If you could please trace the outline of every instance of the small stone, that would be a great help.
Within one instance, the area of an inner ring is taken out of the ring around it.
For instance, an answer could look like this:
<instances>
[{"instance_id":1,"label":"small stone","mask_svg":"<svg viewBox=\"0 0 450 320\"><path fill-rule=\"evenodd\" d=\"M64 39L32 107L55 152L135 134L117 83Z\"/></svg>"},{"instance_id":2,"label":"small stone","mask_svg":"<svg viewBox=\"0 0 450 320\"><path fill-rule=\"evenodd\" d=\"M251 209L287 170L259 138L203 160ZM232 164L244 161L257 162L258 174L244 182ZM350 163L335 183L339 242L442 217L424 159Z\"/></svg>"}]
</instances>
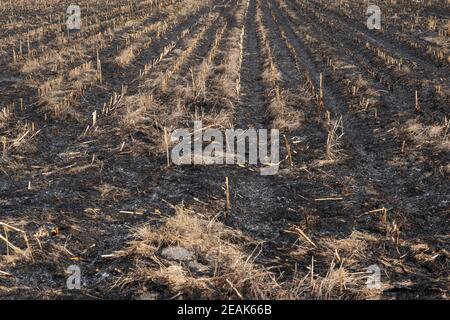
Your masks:
<instances>
[{"instance_id":1,"label":"small stone","mask_svg":"<svg viewBox=\"0 0 450 320\"><path fill-rule=\"evenodd\" d=\"M199 273L205 273L209 271L210 269L209 267L200 263L196 261L191 261L188 263L188 267L193 271Z\"/></svg>"},{"instance_id":2,"label":"small stone","mask_svg":"<svg viewBox=\"0 0 450 320\"><path fill-rule=\"evenodd\" d=\"M162 250L161 255L164 258L169 260L182 261L189 261L194 260L194 254L193 252L186 249L185 248L176 246L177 247L167 247Z\"/></svg>"}]
</instances>

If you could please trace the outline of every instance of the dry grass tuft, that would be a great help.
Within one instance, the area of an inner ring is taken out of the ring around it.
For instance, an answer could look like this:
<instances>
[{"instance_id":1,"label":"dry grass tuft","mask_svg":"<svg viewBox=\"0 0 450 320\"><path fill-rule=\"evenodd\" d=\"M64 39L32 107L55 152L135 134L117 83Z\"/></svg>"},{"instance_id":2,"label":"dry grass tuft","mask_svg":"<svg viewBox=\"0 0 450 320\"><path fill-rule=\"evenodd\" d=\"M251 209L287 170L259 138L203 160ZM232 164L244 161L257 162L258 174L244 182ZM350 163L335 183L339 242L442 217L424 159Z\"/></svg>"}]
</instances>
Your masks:
<instances>
[{"instance_id":1,"label":"dry grass tuft","mask_svg":"<svg viewBox=\"0 0 450 320\"><path fill-rule=\"evenodd\" d=\"M300 278L297 274L290 284L290 298L295 299L302 297L314 299L372 299L379 298L382 293L382 288L369 290L365 284L369 275L365 271L369 264L367 259L370 255L371 246L377 244L379 240L375 237L365 233L355 231L346 238L341 239L325 238L320 239L319 247L308 267L308 273ZM301 245L292 252L293 258L305 260L305 255L310 256ZM317 265L319 263L329 266L325 274L321 274Z\"/></svg>"},{"instance_id":2,"label":"dry grass tuft","mask_svg":"<svg viewBox=\"0 0 450 320\"><path fill-rule=\"evenodd\" d=\"M344 131L342 119L342 116L333 122L333 123L328 132L328 136L327 141L326 150L325 152L327 160L337 160L342 154L341 148L342 144L342 138L344 135Z\"/></svg>"},{"instance_id":3,"label":"dry grass tuft","mask_svg":"<svg viewBox=\"0 0 450 320\"><path fill-rule=\"evenodd\" d=\"M263 267L255 263L255 255L247 254L240 243L248 240L238 231L229 229L216 219L208 220L201 218L193 212L178 205L176 209L176 215L167 219L161 227L156 229L146 225L135 230L133 234L134 240L130 243L128 248L121 254L141 262L149 259L155 262L150 266L144 263L138 263L136 270L120 280L118 284L125 286L133 282L146 282L150 281L167 287L174 294L181 294L189 296L196 294L203 298L240 299L263 299L276 298L281 288L277 282L274 275ZM180 246L195 253L196 258L196 264L200 263L204 272L193 271L194 260L187 264L164 260L159 253L160 249L170 246Z\"/></svg>"},{"instance_id":4,"label":"dry grass tuft","mask_svg":"<svg viewBox=\"0 0 450 320\"><path fill-rule=\"evenodd\" d=\"M27 233L23 230L9 224L0 221L0 248L2 252L4 247L6 255L0 255L0 265L4 262L10 263L19 260L23 259L28 260L33 259L33 252L29 240Z\"/></svg>"},{"instance_id":5,"label":"dry grass tuft","mask_svg":"<svg viewBox=\"0 0 450 320\"><path fill-rule=\"evenodd\" d=\"M305 116L298 106L302 103L299 97L295 94L287 90L284 90L277 94L271 100L268 109L272 122L272 127L282 130L294 130L300 127L302 122Z\"/></svg>"},{"instance_id":6,"label":"dry grass tuft","mask_svg":"<svg viewBox=\"0 0 450 320\"><path fill-rule=\"evenodd\" d=\"M358 233L352 234L349 239L339 240L330 239L314 250L321 250L316 257L329 265L329 269L321 274L316 271L314 266L303 266L310 271L301 275L297 270L292 277L287 277L284 281L266 267L257 263L256 259L263 249L259 245L249 254L246 248L255 247L255 243L240 232L229 228L214 218L207 220L205 216L181 206L177 206L175 215L166 219L160 227L152 227L146 224L132 231L133 239L125 250L115 253L116 257L132 259L135 267L127 274L118 279L115 285L123 288L129 286L154 284L169 291L171 295L182 298L225 299L320 299L373 298L382 291L370 291L365 288L368 275L364 272L366 267L358 265L359 255L365 254L368 248L364 236ZM164 249L177 247L189 252L189 258L182 261L174 261L163 254ZM350 272L355 269L359 272Z\"/></svg>"},{"instance_id":7,"label":"dry grass tuft","mask_svg":"<svg viewBox=\"0 0 450 320\"><path fill-rule=\"evenodd\" d=\"M429 126L426 126L419 122L415 119L408 121L405 125L403 129L403 133L410 139L414 141L419 147L424 146L430 146L437 151L441 151L450 152L450 141L449 136L450 120L446 119L444 121L442 124L437 124Z\"/></svg>"}]
</instances>

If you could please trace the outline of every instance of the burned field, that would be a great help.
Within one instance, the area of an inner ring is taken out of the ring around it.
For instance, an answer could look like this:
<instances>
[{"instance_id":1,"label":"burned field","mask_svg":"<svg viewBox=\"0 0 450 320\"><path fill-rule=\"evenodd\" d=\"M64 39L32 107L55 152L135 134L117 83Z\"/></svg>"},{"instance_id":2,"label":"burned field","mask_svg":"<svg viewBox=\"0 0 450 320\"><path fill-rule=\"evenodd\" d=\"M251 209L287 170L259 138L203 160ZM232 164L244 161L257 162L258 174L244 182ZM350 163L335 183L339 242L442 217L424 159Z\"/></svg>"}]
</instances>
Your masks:
<instances>
[{"instance_id":1,"label":"burned field","mask_svg":"<svg viewBox=\"0 0 450 320\"><path fill-rule=\"evenodd\" d=\"M373 1L382 11L382 30L371 30L366 27L366 1L298 0L151 0L77 1L81 14L81 31L66 30L67 7L73 3L65 0L1 1L0 7L0 299L448 299L450 278L450 144L449 63L450 4L445 1ZM280 129L280 168L275 175L263 176L256 165L173 165L166 156L172 145L167 134L178 128L193 128L194 121L202 121L204 128ZM79 268L82 288L73 290L67 286L70 266ZM380 271L381 281L375 286L369 286L373 267Z\"/></svg>"}]
</instances>

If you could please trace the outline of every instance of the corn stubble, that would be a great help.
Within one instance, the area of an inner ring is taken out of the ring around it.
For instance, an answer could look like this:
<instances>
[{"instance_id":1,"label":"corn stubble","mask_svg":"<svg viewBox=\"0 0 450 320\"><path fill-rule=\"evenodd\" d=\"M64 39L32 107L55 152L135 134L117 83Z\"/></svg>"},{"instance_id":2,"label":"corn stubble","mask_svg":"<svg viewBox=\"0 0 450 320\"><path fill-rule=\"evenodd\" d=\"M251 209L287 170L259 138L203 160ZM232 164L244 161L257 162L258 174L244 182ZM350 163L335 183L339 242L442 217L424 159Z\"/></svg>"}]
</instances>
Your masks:
<instances>
[{"instance_id":1,"label":"corn stubble","mask_svg":"<svg viewBox=\"0 0 450 320\"><path fill-rule=\"evenodd\" d=\"M243 299L374 299L395 297L394 292L415 291L410 281L426 281L434 297L449 298L444 287L448 254L443 248L449 238L442 232L448 210L445 194L450 168L450 119L448 115L448 41L450 22L440 16L417 13L425 6L435 13L438 1L386 1L382 11L394 19L383 19L383 30L367 31L352 19L366 10L367 1L290 0L118 0L82 1L82 31L66 30L68 0L8 1L0 2L0 62L5 71L0 76L0 205L7 208L0 217L0 297L10 297L24 288L40 288L29 294L43 297L63 295L42 278L66 263L84 263L93 257L109 276L89 293L119 298L125 289L134 297L154 286L166 298ZM276 177L259 177L259 165L176 167L171 160L171 133L177 128L193 128L193 121L202 121L204 127L225 130L244 124L246 128L273 128L281 130L281 170ZM384 268L381 288L369 290L367 267L374 264ZM166 249L181 248L191 255L185 260L170 259L162 254ZM98 283L96 265L86 263L88 283ZM261 101L259 108L246 105L246 101Z\"/></svg>"}]
</instances>

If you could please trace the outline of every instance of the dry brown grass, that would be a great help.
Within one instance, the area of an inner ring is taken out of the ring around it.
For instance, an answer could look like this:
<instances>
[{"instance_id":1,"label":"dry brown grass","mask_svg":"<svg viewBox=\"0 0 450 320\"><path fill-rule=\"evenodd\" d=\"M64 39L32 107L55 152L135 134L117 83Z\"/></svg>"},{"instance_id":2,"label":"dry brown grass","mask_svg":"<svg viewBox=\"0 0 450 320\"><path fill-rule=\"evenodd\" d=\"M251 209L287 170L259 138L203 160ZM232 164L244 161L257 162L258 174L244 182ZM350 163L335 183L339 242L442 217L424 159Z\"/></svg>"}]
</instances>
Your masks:
<instances>
[{"instance_id":1,"label":"dry brown grass","mask_svg":"<svg viewBox=\"0 0 450 320\"><path fill-rule=\"evenodd\" d=\"M82 117L75 107L77 103L77 96L81 95L84 89L89 85L96 82L97 78L97 72L90 61L73 69L68 71L67 79L62 76L58 77L38 86L39 90L40 100L39 102L44 112L48 112L57 117L71 117L78 120L82 118Z\"/></svg>"},{"instance_id":2,"label":"dry brown grass","mask_svg":"<svg viewBox=\"0 0 450 320\"><path fill-rule=\"evenodd\" d=\"M281 289L276 280L275 275L263 267L255 263L256 254L246 254L241 243L250 241L238 231L230 229L215 219L207 220L201 217L194 212L178 205L175 216L168 218L160 228L155 228L145 225L137 229L133 233L134 240L130 242L129 247L119 254L141 262L145 260L153 261L152 265L137 263L136 270L119 280L121 287L136 282L153 282L166 287L174 294L181 294L187 297L194 295L198 295L203 298L218 298L225 299L234 298L261 299L276 298ZM196 273L187 265L165 260L159 255L160 249L170 246L180 246L193 252L205 271Z\"/></svg>"},{"instance_id":3,"label":"dry brown grass","mask_svg":"<svg viewBox=\"0 0 450 320\"><path fill-rule=\"evenodd\" d=\"M0 279L5 277L14 279L14 275L7 271L11 267L21 263L27 263L32 264L34 261L33 249L30 243L29 236L27 232L9 223L1 222L0 220Z\"/></svg>"},{"instance_id":4,"label":"dry brown grass","mask_svg":"<svg viewBox=\"0 0 450 320\"><path fill-rule=\"evenodd\" d=\"M261 8L258 5L256 20L260 40L262 44L262 54L265 60L262 77L266 85L269 99L268 112L272 121L272 127L282 130L292 130L299 127L302 116L302 112L299 110L298 99L296 94L287 90L282 90L282 74L277 63L273 48L271 46L271 42L269 39L268 30L264 24L262 19L263 15Z\"/></svg>"},{"instance_id":5,"label":"dry brown grass","mask_svg":"<svg viewBox=\"0 0 450 320\"><path fill-rule=\"evenodd\" d=\"M436 124L428 126L421 123L418 120L414 119L409 121L403 126L402 132L411 140L415 142L418 147L426 146L430 146L437 151L450 152L450 140L449 138L450 120L446 119L440 124Z\"/></svg>"},{"instance_id":6,"label":"dry brown grass","mask_svg":"<svg viewBox=\"0 0 450 320\"><path fill-rule=\"evenodd\" d=\"M215 217L207 219L205 215L178 205L175 209L175 215L166 219L160 227L152 227L147 224L132 231L133 239L125 250L116 253L115 257L125 258L134 260L134 270L119 278L115 285L124 288L131 285L152 283L167 289L173 296L185 298L196 297L207 299L322 299L375 298L381 291L366 290L365 285L368 276L364 271L366 266L361 265L361 255L367 254L368 247L365 241L372 241L364 235L355 232L348 239L340 240L327 239L319 245L317 257L329 263L329 268L323 275L314 270L314 264L308 268L309 272L303 273L297 272L291 277L284 279L256 261L263 248L237 230L227 227ZM184 248L192 253L193 259L188 261L174 261L165 259L161 254L162 249L175 246ZM363 270L361 272L353 272L349 269ZM293 257L300 254L294 250ZM249 253L249 247L256 248Z\"/></svg>"},{"instance_id":7,"label":"dry brown grass","mask_svg":"<svg viewBox=\"0 0 450 320\"><path fill-rule=\"evenodd\" d=\"M286 90L279 93L280 94L275 94L275 96L270 102L268 109L270 115L272 119L272 127L282 130L294 130L300 127L301 123L304 118L304 113L299 109L303 106L302 101L299 96L295 93Z\"/></svg>"},{"instance_id":8,"label":"dry brown grass","mask_svg":"<svg viewBox=\"0 0 450 320\"><path fill-rule=\"evenodd\" d=\"M82 1L83 31L68 33L60 15L70 0L21 0L0 2L0 51L5 72L0 77L0 97L0 170L0 242L0 298L67 296L64 267L73 263L83 266L84 289L74 294L97 294L102 298L126 298L146 290L161 293L161 298L250 299L362 299L393 297L447 297L449 254L443 247L449 242L442 223L448 211L444 175L450 173L448 161L450 121L443 116L448 90L442 68L448 55L446 44L450 23L441 17L428 16L435 8L434 1L417 1L406 7L403 0L385 2L390 17L398 7L405 10L392 21L402 23L368 35L348 18L364 10L368 1L297 1L209 0L115 0ZM235 122L250 127L268 126L282 130L290 167L275 177L258 177L254 166L176 167L171 164L169 134L175 128L192 128L193 120L202 121L204 128L232 128ZM373 263L384 267L382 289L367 290L365 269ZM188 259L172 259L162 251L176 246L189 252ZM348 142L344 144L343 117L331 119L331 111L345 113ZM398 101L409 101L415 89L422 105L393 104ZM304 216L286 215L299 203L305 210ZM361 209L382 203L391 209L377 209L361 214ZM163 197L185 203L175 207L163 201ZM423 13L409 15L422 5ZM166 211L160 200L172 209ZM405 280L407 287L396 286Z\"/></svg>"},{"instance_id":9,"label":"dry brown grass","mask_svg":"<svg viewBox=\"0 0 450 320\"><path fill-rule=\"evenodd\" d=\"M342 116L333 122L328 131L328 135L325 153L327 160L338 160L342 155L342 138L344 135L344 131L342 119Z\"/></svg>"}]
</instances>

